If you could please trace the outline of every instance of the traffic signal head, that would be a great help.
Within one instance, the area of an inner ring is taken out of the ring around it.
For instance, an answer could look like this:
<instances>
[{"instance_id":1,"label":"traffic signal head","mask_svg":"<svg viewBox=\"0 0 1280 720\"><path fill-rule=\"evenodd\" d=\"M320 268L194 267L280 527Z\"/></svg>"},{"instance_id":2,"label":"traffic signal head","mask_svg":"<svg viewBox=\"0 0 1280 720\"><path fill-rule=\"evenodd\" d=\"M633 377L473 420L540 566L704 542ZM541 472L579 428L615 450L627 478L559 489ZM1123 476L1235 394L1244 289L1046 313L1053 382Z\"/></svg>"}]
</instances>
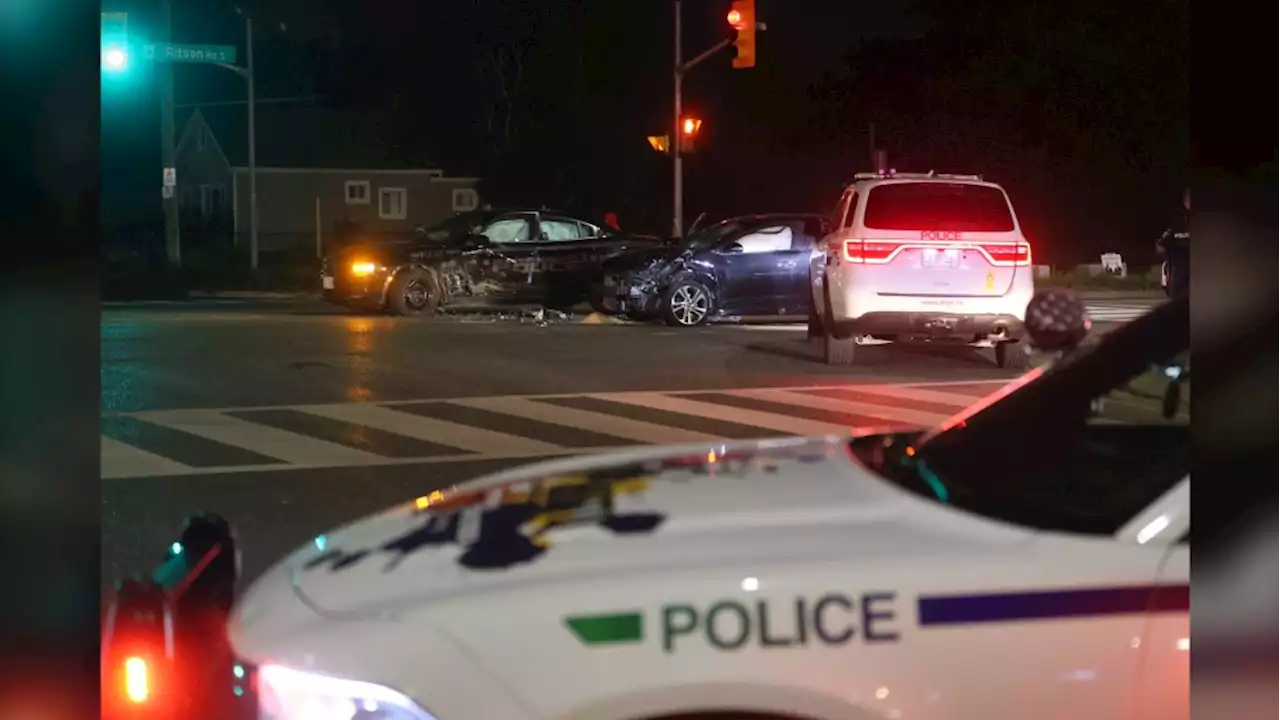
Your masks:
<instances>
[{"instance_id":1,"label":"traffic signal head","mask_svg":"<svg viewBox=\"0 0 1280 720\"><path fill-rule=\"evenodd\" d=\"M734 42L736 50L736 56L732 62L732 66L737 69L755 67L755 44L757 25L754 0L734 0L726 19L731 27L735 30L736 36Z\"/></svg>"},{"instance_id":2,"label":"traffic signal head","mask_svg":"<svg viewBox=\"0 0 1280 720\"><path fill-rule=\"evenodd\" d=\"M696 142L703 120L687 116L681 119L678 149L681 154L692 153L696 151L697 144Z\"/></svg>"},{"instance_id":3,"label":"traffic signal head","mask_svg":"<svg viewBox=\"0 0 1280 720\"><path fill-rule=\"evenodd\" d=\"M126 13L104 12L101 16L101 67L104 72L114 74L126 73L129 69L131 58Z\"/></svg>"}]
</instances>

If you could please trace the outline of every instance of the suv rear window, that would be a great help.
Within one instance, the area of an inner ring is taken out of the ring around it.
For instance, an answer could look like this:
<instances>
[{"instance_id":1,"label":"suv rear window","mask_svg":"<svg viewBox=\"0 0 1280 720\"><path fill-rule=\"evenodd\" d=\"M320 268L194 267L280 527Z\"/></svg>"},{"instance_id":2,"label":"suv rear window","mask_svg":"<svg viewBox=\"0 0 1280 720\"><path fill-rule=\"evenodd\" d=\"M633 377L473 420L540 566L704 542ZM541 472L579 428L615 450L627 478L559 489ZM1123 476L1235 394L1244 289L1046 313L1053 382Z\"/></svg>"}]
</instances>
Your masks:
<instances>
[{"instance_id":1,"label":"suv rear window","mask_svg":"<svg viewBox=\"0 0 1280 720\"><path fill-rule=\"evenodd\" d=\"M875 187L869 192L863 222L865 228L883 230L950 230L976 232L1008 232L1014 230L1014 221L1004 194L997 188L980 185L924 182L887 184Z\"/></svg>"}]
</instances>

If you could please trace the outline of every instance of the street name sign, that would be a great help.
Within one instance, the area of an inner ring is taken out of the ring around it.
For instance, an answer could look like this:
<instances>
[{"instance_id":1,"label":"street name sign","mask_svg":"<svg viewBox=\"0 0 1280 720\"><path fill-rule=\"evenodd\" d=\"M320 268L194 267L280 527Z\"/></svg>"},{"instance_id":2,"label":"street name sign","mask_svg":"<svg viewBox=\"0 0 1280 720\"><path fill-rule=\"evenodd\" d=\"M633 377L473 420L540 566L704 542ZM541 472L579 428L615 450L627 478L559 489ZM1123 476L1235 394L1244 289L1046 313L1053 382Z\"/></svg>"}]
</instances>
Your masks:
<instances>
[{"instance_id":1,"label":"street name sign","mask_svg":"<svg viewBox=\"0 0 1280 720\"><path fill-rule=\"evenodd\" d=\"M236 60L237 50L236 46L216 45L196 45L165 43L151 43L144 46L144 56L149 60L160 62L183 62L225 64L234 64Z\"/></svg>"}]
</instances>

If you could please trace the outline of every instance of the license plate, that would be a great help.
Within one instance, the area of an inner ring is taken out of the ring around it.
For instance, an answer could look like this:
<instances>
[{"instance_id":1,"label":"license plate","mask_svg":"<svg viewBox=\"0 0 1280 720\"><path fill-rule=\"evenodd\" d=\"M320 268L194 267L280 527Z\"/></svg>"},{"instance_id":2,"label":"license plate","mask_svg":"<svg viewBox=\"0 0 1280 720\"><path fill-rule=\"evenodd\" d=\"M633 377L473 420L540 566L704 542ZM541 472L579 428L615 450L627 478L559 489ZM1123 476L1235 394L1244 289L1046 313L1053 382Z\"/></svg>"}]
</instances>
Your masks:
<instances>
[{"instance_id":1,"label":"license plate","mask_svg":"<svg viewBox=\"0 0 1280 720\"><path fill-rule=\"evenodd\" d=\"M335 288L335 281L334 277L324 276L322 279L323 289L327 290L331 290Z\"/></svg>"},{"instance_id":2,"label":"license plate","mask_svg":"<svg viewBox=\"0 0 1280 720\"><path fill-rule=\"evenodd\" d=\"M924 248L922 251L922 264L924 267L939 268L955 268L959 266L959 251L955 249L945 248Z\"/></svg>"}]
</instances>

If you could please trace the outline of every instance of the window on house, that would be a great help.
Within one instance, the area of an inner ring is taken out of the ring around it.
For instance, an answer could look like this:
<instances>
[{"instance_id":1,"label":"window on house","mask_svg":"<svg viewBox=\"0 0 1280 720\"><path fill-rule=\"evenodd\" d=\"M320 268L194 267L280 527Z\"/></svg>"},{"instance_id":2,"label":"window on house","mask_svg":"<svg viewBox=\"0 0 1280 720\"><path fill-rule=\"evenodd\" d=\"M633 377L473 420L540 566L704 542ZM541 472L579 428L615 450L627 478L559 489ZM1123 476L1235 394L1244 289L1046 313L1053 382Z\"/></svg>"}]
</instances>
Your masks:
<instances>
[{"instance_id":1,"label":"window on house","mask_svg":"<svg viewBox=\"0 0 1280 720\"><path fill-rule=\"evenodd\" d=\"M226 190L224 184L207 184L200 186L200 204L201 214L206 217L210 217L221 213L226 206Z\"/></svg>"},{"instance_id":2,"label":"window on house","mask_svg":"<svg viewBox=\"0 0 1280 720\"><path fill-rule=\"evenodd\" d=\"M407 192L405 188L379 188L379 197L378 210L380 219L389 219L402 220L407 217Z\"/></svg>"},{"instance_id":3,"label":"window on house","mask_svg":"<svg viewBox=\"0 0 1280 720\"><path fill-rule=\"evenodd\" d=\"M197 150L203 150L207 149L210 133L209 129L207 125L201 124L198 128L196 132Z\"/></svg>"},{"instance_id":4,"label":"window on house","mask_svg":"<svg viewBox=\"0 0 1280 720\"><path fill-rule=\"evenodd\" d=\"M477 208L479 204L478 194L474 189L468 188L457 188L452 190L452 208L454 212L465 212L473 210Z\"/></svg>"},{"instance_id":5,"label":"window on house","mask_svg":"<svg viewBox=\"0 0 1280 720\"><path fill-rule=\"evenodd\" d=\"M370 183L367 181L346 181L344 188L344 195L346 204L368 204L370 201Z\"/></svg>"}]
</instances>

